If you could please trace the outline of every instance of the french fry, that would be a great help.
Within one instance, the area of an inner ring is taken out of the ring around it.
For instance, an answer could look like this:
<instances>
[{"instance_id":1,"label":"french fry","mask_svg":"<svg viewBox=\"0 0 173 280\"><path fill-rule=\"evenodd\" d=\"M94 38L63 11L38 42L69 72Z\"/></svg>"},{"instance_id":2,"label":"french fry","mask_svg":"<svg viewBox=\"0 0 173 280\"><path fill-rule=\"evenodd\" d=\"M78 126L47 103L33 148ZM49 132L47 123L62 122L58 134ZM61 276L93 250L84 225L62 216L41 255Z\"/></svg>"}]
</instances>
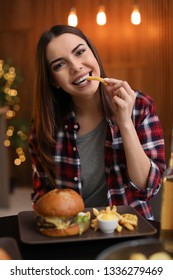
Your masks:
<instances>
[{"instance_id":1,"label":"french fry","mask_svg":"<svg viewBox=\"0 0 173 280\"><path fill-rule=\"evenodd\" d=\"M108 85L107 84L104 80L104 79L100 77L90 76L89 76L85 79L88 80L96 80L104 84L104 85Z\"/></svg>"},{"instance_id":2,"label":"french fry","mask_svg":"<svg viewBox=\"0 0 173 280\"><path fill-rule=\"evenodd\" d=\"M106 214L109 214L107 215L111 214L111 211L110 206L107 206L106 209Z\"/></svg>"},{"instance_id":3,"label":"french fry","mask_svg":"<svg viewBox=\"0 0 173 280\"><path fill-rule=\"evenodd\" d=\"M120 233L122 230L123 228L119 223L116 230L118 230L116 231Z\"/></svg>"},{"instance_id":4,"label":"french fry","mask_svg":"<svg viewBox=\"0 0 173 280\"><path fill-rule=\"evenodd\" d=\"M117 212L116 213L117 217L118 215L119 221L119 222L123 222L124 219L123 219L122 215Z\"/></svg>"},{"instance_id":5,"label":"french fry","mask_svg":"<svg viewBox=\"0 0 173 280\"><path fill-rule=\"evenodd\" d=\"M132 225L129 223L125 222L124 224L123 222L124 227L128 229L129 231L133 231L134 229L133 225Z\"/></svg>"},{"instance_id":6,"label":"french fry","mask_svg":"<svg viewBox=\"0 0 173 280\"><path fill-rule=\"evenodd\" d=\"M92 220L91 222L91 226L96 232L98 228L97 218L96 218Z\"/></svg>"},{"instance_id":7,"label":"french fry","mask_svg":"<svg viewBox=\"0 0 173 280\"><path fill-rule=\"evenodd\" d=\"M122 214L124 224L125 222L130 224L134 226L137 226L137 222L138 222L137 216L129 213L125 213L127 214Z\"/></svg>"},{"instance_id":8,"label":"french fry","mask_svg":"<svg viewBox=\"0 0 173 280\"><path fill-rule=\"evenodd\" d=\"M112 208L112 213L117 215L117 208L114 204Z\"/></svg>"},{"instance_id":9,"label":"french fry","mask_svg":"<svg viewBox=\"0 0 173 280\"><path fill-rule=\"evenodd\" d=\"M93 214L97 217L100 213L96 208L93 208Z\"/></svg>"}]
</instances>

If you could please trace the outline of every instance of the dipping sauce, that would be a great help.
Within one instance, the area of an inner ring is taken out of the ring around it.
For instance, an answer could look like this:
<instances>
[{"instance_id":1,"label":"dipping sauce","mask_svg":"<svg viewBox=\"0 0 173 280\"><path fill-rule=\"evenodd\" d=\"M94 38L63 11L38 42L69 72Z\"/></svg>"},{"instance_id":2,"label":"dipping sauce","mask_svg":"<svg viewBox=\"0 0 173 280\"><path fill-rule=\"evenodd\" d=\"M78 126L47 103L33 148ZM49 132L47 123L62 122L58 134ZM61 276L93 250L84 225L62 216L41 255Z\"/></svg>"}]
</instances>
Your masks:
<instances>
[{"instance_id":1,"label":"dipping sauce","mask_svg":"<svg viewBox=\"0 0 173 280\"><path fill-rule=\"evenodd\" d=\"M108 214L104 213L105 214L100 214L99 217L99 219L104 220L113 220L117 219L117 216L112 214Z\"/></svg>"}]
</instances>

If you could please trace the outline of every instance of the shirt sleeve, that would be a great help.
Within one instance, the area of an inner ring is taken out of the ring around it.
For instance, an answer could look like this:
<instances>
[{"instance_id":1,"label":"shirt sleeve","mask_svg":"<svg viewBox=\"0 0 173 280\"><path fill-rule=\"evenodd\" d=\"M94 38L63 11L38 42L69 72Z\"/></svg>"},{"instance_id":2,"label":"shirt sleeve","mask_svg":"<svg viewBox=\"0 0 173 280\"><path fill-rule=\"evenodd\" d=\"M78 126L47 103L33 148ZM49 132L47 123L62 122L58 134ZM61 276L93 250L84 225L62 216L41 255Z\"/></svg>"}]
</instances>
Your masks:
<instances>
[{"instance_id":1,"label":"shirt sleeve","mask_svg":"<svg viewBox=\"0 0 173 280\"><path fill-rule=\"evenodd\" d=\"M33 203L35 203L38 199L39 198L50 190L53 189L53 186L51 186L43 168L40 161L38 153L38 147L35 130L33 126L32 128L31 126L28 139L29 149L31 159L32 167L32 174L33 186L33 190L31 196Z\"/></svg>"},{"instance_id":2,"label":"shirt sleeve","mask_svg":"<svg viewBox=\"0 0 173 280\"><path fill-rule=\"evenodd\" d=\"M156 108L152 99L149 97L141 94L141 98L137 98L135 107L133 111L133 119L138 136L142 146L149 159L150 159L151 165L146 187L145 189L141 189L130 181L131 189L135 194L138 199L143 200L150 199L153 195L157 194L161 186L161 181L163 173L166 167L165 158L165 152L163 132L160 123L159 119L156 113Z\"/></svg>"}]
</instances>

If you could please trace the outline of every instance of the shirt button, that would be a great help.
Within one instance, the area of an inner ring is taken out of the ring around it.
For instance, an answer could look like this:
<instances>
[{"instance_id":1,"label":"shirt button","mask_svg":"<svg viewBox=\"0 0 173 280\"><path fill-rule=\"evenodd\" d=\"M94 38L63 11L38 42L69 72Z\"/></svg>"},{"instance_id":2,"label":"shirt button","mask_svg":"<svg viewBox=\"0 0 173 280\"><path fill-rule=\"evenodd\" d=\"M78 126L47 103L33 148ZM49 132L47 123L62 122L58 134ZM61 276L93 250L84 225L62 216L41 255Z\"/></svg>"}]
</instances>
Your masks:
<instances>
[{"instance_id":1,"label":"shirt button","mask_svg":"<svg viewBox=\"0 0 173 280\"><path fill-rule=\"evenodd\" d=\"M76 147L73 147L73 151L76 151L77 150Z\"/></svg>"},{"instance_id":2,"label":"shirt button","mask_svg":"<svg viewBox=\"0 0 173 280\"><path fill-rule=\"evenodd\" d=\"M78 181L78 177L74 177L74 181L77 182Z\"/></svg>"},{"instance_id":3,"label":"shirt button","mask_svg":"<svg viewBox=\"0 0 173 280\"><path fill-rule=\"evenodd\" d=\"M64 128L67 129L68 129L68 125L65 125Z\"/></svg>"},{"instance_id":4,"label":"shirt button","mask_svg":"<svg viewBox=\"0 0 173 280\"><path fill-rule=\"evenodd\" d=\"M76 123L74 126L74 129L78 129L78 125Z\"/></svg>"}]
</instances>

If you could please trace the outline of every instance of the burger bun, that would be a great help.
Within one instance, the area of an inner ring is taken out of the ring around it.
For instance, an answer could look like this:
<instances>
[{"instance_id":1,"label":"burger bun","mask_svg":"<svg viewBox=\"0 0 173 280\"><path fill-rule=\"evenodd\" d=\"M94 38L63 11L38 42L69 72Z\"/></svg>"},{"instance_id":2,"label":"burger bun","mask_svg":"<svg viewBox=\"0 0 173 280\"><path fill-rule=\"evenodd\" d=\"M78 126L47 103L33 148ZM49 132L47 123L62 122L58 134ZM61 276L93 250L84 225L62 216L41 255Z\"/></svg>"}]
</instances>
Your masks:
<instances>
[{"instance_id":1,"label":"burger bun","mask_svg":"<svg viewBox=\"0 0 173 280\"><path fill-rule=\"evenodd\" d=\"M84 203L82 197L75 191L71 189L55 189L47 193L38 200L35 205L35 212L39 215L49 217L68 217L77 215L80 212L84 210Z\"/></svg>"},{"instance_id":2,"label":"burger bun","mask_svg":"<svg viewBox=\"0 0 173 280\"><path fill-rule=\"evenodd\" d=\"M90 225L90 216L83 212L84 208L84 203L82 198L76 191L66 188L68 189L55 189L47 193L37 200L34 206L34 210L36 215L36 220L37 228L41 234L52 237L58 237L80 235L87 231Z\"/></svg>"}]
</instances>

